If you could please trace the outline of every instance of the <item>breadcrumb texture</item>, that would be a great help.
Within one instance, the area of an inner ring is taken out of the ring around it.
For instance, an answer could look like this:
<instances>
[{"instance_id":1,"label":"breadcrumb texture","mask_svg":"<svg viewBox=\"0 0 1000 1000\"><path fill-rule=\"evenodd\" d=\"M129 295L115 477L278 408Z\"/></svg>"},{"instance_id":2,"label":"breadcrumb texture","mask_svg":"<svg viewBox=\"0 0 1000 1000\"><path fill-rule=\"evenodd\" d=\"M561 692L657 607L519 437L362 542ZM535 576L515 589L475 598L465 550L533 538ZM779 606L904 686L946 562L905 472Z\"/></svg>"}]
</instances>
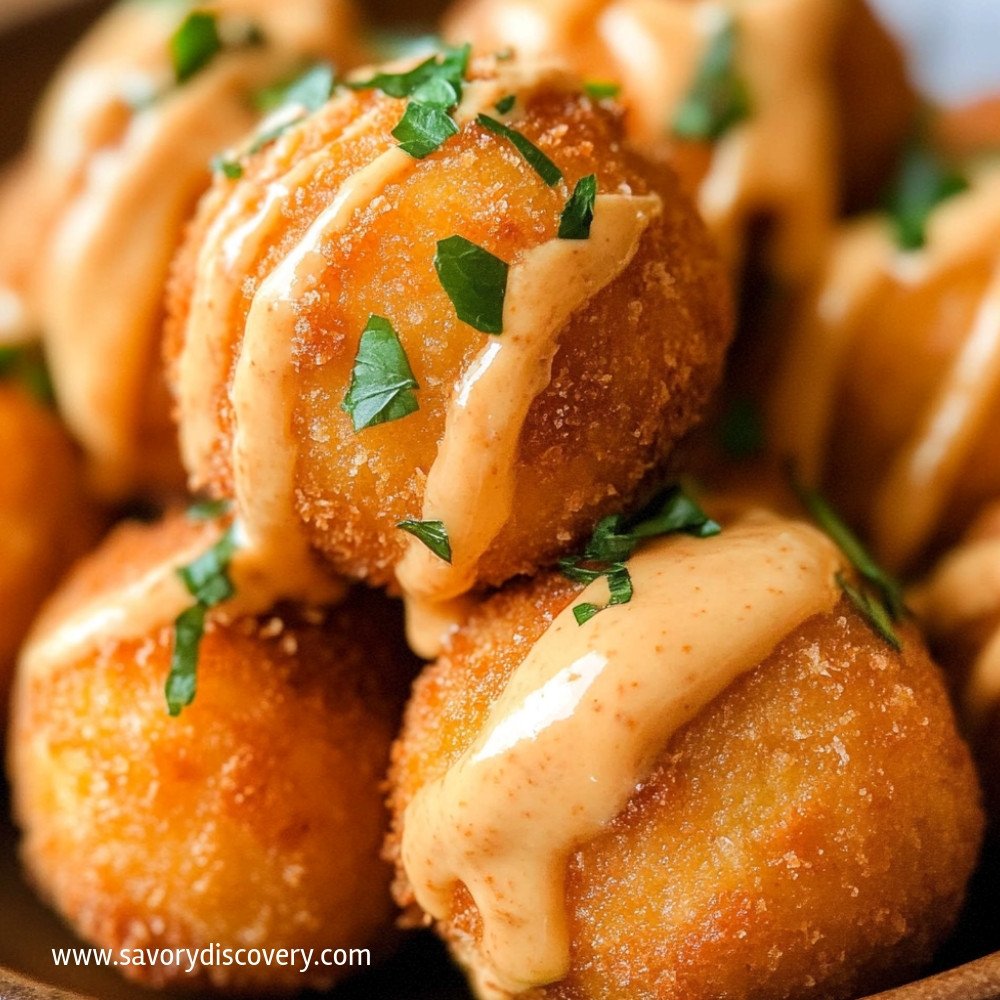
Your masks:
<instances>
[{"instance_id":1,"label":"breadcrumb texture","mask_svg":"<svg viewBox=\"0 0 1000 1000\"><path fill-rule=\"evenodd\" d=\"M587 533L597 518L636 499L663 468L673 444L695 423L717 383L731 328L731 309L726 281L702 225L668 168L641 160L624 147L621 113L582 96L542 90L519 102L511 123L561 167L566 182L550 189L510 143L472 123L359 212L345 231L323 243L326 272L308 299L297 303L298 329L293 347L298 510L315 546L344 574L378 584L388 582L406 543L396 523L421 516L425 480L443 434L446 410L458 378L487 343L487 336L459 321L432 265L437 241L458 233L508 262L556 236L561 212L576 180L594 171L601 192L659 193L664 213L648 227L636 256L624 273L573 315L561 332L551 382L533 404L521 435L513 516L479 564L479 582L493 585L550 561ZM245 272L231 274L233 296L213 306L219 363L210 404L218 415L218 447L204 467L189 469L193 483L220 495L232 494L232 418L228 392L250 302L262 279L285 257L345 181L389 147L406 102L369 91L340 95L299 129L295 128L251 163L241 181L219 180L202 207L174 269L167 352L177 388L177 356L185 339L198 251L208 229L234 198L249 198L230 226L245 226L269 188L312 154L322 153L287 205L282 223ZM349 416L341 410L361 332L372 313L392 321L419 383L419 413L354 434Z\"/></svg>"},{"instance_id":2,"label":"breadcrumb texture","mask_svg":"<svg viewBox=\"0 0 1000 1000\"><path fill-rule=\"evenodd\" d=\"M906 625L904 653L898 656L878 640L846 602L831 614L811 618L672 739L621 815L570 859L566 902L572 927L572 970L566 980L532 993L531 997L576 1000L626 996L638 1000L813 997L846 998L904 980L926 962L955 919L980 844L982 821L978 789L967 748L958 736L942 683L915 630ZM391 804L395 822L386 853L397 862L396 896L416 920L420 916L398 859L405 808L418 788L442 775L474 738L513 670L578 588L557 577L505 591L489 601L418 682L393 756ZM477 909L463 887L456 888L452 919L438 929L460 955L476 955Z\"/></svg>"},{"instance_id":3,"label":"breadcrumb texture","mask_svg":"<svg viewBox=\"0 0 1000 1000\"><path fill-rule=\"evenodd\" d=\"M364 594L327 613L285 609L268 618L210 625L201 646L197 700L176 719L168 717L163 692L173 637L166 625L137 641L109 642L84 659L62 663L46 675L22 676L15 698L9 767L25 865L35 885L82 937L101 947L204 947L213 941L235 947L370 947L375 961L391 942L390 869L378 856L386 825L381 786L411 667L396 607L376 595ZM85 566L52 608L56 618L96 592L109 592L115 581L192 530L179 518L164 527L124 529ZM181 980L259 994L327 986L349 970L215 967L187 976L183 967L120 967L128 975L159 987Z\"/></svg>"},{"instance_id":4,"label":"breadcrumb texture","mask_svg":"<svg viewBox=\"0 0 1000 1000\"><path fill-rule=\"evenodd\" d=\"M97 540L101 520L93 504L83 495L80 459L54 413L47 409L20 387L0 384L0 451L4 456L4 467L0 482L0 594L4 595L0 615L0 708L6 705L6 696L18 649L37 611L70 563Z\"/></svg>"}]
</instances>

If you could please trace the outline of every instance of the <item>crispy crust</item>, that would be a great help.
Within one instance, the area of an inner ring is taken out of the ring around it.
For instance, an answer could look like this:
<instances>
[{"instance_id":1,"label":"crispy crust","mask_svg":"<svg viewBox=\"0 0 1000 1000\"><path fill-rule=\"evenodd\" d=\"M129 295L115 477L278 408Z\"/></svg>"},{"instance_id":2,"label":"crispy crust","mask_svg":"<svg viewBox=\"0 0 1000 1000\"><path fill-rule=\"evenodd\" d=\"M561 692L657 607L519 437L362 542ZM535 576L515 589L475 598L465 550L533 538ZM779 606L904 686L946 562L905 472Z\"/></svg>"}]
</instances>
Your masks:
<instances>
[{"instance_id":1,"label":"crispy crust","mask_svg":"<svg viewBox=\"0 0 1000 1000\"><path fill-rule=\"evenodd\" d=\"M536 995L564 1000L617 996L644 998L847 997L903 978L926 961L955 918L982 836L979 794L967 749L958 736L942 684L914 629L906 627L904 655L894 655L844 602L832 614L814 617L783 641L757 669L734 685L670 742L624 812L570 860L567 899L573 935L571 976ZM418 787L440 775L472 740L509 675L552 619L576 593L575 585L550 577L506 591L489 601L417 684L393 758L390 804L395 819L386 854L397 863L396 898L420 919L397 854L406 805ZM453 920L439 930L460 951L474 950L479 918L469 896L458 890Z\"/></svg>"}]
</instances>

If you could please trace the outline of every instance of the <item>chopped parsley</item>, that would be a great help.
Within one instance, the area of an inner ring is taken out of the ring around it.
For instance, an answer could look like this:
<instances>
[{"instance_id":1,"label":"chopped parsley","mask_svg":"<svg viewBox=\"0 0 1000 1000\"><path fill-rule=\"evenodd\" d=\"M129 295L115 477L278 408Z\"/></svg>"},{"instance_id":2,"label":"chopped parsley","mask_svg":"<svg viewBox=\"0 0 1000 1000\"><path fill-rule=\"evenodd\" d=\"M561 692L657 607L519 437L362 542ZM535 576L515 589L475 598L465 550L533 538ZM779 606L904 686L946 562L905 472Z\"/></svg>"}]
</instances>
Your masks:
<instances>
[{"instance_id":1,"label":"chopped parsley","mask_svg":"<svg viewBox=\"0 0 1000 1000\"><path fill-rule=\"evenodd\" d=\"M174 624L174 643L165 691L169 714L175 717L194 700L197 688L197 671L200 646L209 609L232 597L235 592L229 573L229 565L237 547L235 523L225 533L208 551L191 563L176 571L196 603L180 614Z\"/></svg>"},{"instance_id":2,"label":"chopped parsley","mask_svg":"<svg viewBox=\"0 0 1000 1000\"><path fill-rule=\"evenodd\" d=\"M434 263L441 285L453 304L459 319L484 333L501 334L503 327L503 309L509 268L507 263L463 237L456 235L438 242Z\"/></svg>"},{"instance_id":3,"label":"chopped parsley","mask_svg":"<svg viewBox=\"0 0 1000 1000\"><path fill-rule=\"evenodd\" d=\"M673 134L679 138L700 141L715 141L737 124L749 116L751 108L747 87L736 66L735 58L737 34L733 19L729 16L713 36L698 68L691 88L675 113L672 123Z\"/></svg>"},{"instance_id":4,"label":"chopped parsley","mask_svg":"<svg viewBox=\"0 0 1000 1000\"><path fill-rule=\"evenodd\" d=\"M416 158L423 158L438 148L459 130L450 113L461 99L464 77L467 72L471 46L445 48L441 54L432 56L408 71L401 73L377 73L365 81L347 81L346 86L354 90L377 89L390 96L409 99L402 118L392 132L403 150Z\"/></svg>"},{"instance_id":5,"label":"chopped parsley","mask_svg":"<svg viewBox=\"0 0 1000 1000\"><path fill-rule=\"evenodd\" d=\"M203 499L195 502L188 507L186 511L187 518L194 521L211 520L225 516L230 510L232 505L230 500Z\"/></svg>"},{"instance_id":6,"label":"chopped parsley","mask_svg":"<svg viewBox=\"0 0 1000 1000\"><path fill-rule=\"evenodd\" d=\"M561 181L563 175L557 166L536 146L520 132L481 112L477 117L478 124L497 135L509 141L535 170L548 186L553 186Z\"/></svg>"},{"instance_id":7,"label":"chopped parsley","mask_svg":"<svg viewBox=\"0 0 1000 1000\"><path fill-rule=\"evenodd\" d=\"M594 100L600 100L614 98L618 97L621 91L620 84L608 81L594 80L589 80L584 82L584 90L587 95Z\"/></svg>"},{"instance_id":8,"label":"chopped parsley","mask_svg":"<svg viewBox=\"0 0 1000 1000\"><path fill-rule=\"evenodd\" d=\"M507 114L514 106L516 102L516 95L512 94L508 94L495 103L494 107L497 112L501 114Z\"/></svg>"},{"instance_id":9,"label":"chopped parsley","mask_svg":"<svg viewBox=\"0 0 1000 1000\"><path fill-rule=\"evenodd\" d=\"M458 132L458 127L446 110L436 106L411 100L407 105L402 118L391 133L397 140L401 149L415 158L421 159L438 149L448 138Z\"/></svg>"},{"instance_id":10,"label":"chopped parsley","mask_svg":"<svg viewBox=\"0 0 1000 1000\"><path fill-rule=\"evenodd\" d=\"M573 614L581 626L607 607L628 603L633 595L633 587L626 563L639 545L649 539L677 533L686 533L703 539L720 533L721 528L681 486L670 489L632 519L619 514L606 517L599 521L582 555L560 559L559 568L565 577L587 585L602 577L607 578L610 597L608 604L601 607L585 601L573 607Z\"/></svg>"},{"instance_id":11,"label":"chopped parsley","mask_svg":"<svg viewBox=\"0 0 1000 1000\"><path fill-rule=\"evenodd\" d=\"M335 72L331 63L321 62L313 65L295 77L257 92L253 101L262 109L269 109L271 114L243 151L241 155L251 155L259 151L323 106L333 93L335 82ZM213 160L213 169L224 174L228 179L235 180L243 176L244 168L238 159L220 155Z\"/></svg>"},{"instance_id":12,"label":"chopped parsley","mask_svg":"<svg viewBox=\"0 0 1000 1000\"><path fill-rule=\"evenodd\" d=\"M260 90L254 96L254 104L261 111L269 111L292 106L301 108L308 112L314 112L324 105L332 94L335 82L335 69L329 62L320 62L312 65L293 78Z\"/></svg>"},{"instance_id":13,"label":"chopped parsley","mask_svg":"<svg viewBox=\"0 0 1000 1000\"><path fill-rule=\"evenodd\" d=\"M751 458L761 454L765 447L765 437L764 420L759 408L755 402L748 398L734 400L724 413L718 428L718 442L729 457L739 460Z\"/></svg>"},{"instance_id":14,"label":"chopped parsley","mask_svg":"<svg viewBox=\"0 0 1000 1000\"><path fill-rule=\"evenodd\" d=\"M375 425L400 419L418 410L419 406L415 393L419 386L414 377L407 356L391 323L383 317L371 315L361 336L348 390L341 408L351 416L355 433Z\"/></svg>"},{"instance_id":15,"label":"chopped parsley","mask_svg":"<svg viewBox=\"0 0 1000 1000\"><path fill-rule=\"evenodd\" d=\"M397 524L398 528L418 538L428 549L445 562L452 563L452 549L445 525L441 520L405 520Z\"/></svg>"},{"instance_id":16,"label":"chopped parsley","mask_svg":"<svg viewBox=\"0 0 1000 1000\"><path fill-rule=\"evenodd\" d=\"M860 540L819 492L807 488L793 479L793 487L800 500L818 525L842 551L860 577L863 585L859 588L852 586L841 574L837 573L837 583L879 636L895 649L901 649L901 643L892 625L907 613L901 584L879 566Z\"/></svg>"},{"instance_id":17,"label":"chopped parsley","mask_svg":"<svg viewBox=\"0 0 1000 1000\"><path fill-rule=\"evenodd\" d=\"M579 179L561 214L558 235L559 239L584 240L589 238L597 191L597 175L591 174Z\"/></svg>"},{"instance_id":18,"label":"chopped parsley","mask_svg":"<svg viewBox=\"0 0 1000 1000\"><path fill-rule=\"evenodd\" d=\"M211 12L195 10L188 13L170 39L169 46L176 84L183 84L208 65L223 48L223 43L219 28L217 16Z\"/></svg>"},{"instance_id":19,"label":"chopped parsley","mask_svg":"<svg viewBox=\"0 0 1000 1000\"><path fill-rule=\"evenodd\" d=\"M919 250L927 243L927 223L935 209L943 202L967 189L968 183L965 177L942 161L928 145L919 139L914 139L906 148L895 180L886 198L886 206L892 220L896 241L900 249L907 251Z\"/></svg>"},{"instance_id":20,"label":"chopped parsley","mask_svg":"<svg viewBox=\"0 0 1000 1000\"><path fill-rule=\"evenodd\" d=\"M40 345L36 344L0 345L0 379L17 381L43 405L55 406L55 394L49 371Z\"/></svg>"}]
</instances>

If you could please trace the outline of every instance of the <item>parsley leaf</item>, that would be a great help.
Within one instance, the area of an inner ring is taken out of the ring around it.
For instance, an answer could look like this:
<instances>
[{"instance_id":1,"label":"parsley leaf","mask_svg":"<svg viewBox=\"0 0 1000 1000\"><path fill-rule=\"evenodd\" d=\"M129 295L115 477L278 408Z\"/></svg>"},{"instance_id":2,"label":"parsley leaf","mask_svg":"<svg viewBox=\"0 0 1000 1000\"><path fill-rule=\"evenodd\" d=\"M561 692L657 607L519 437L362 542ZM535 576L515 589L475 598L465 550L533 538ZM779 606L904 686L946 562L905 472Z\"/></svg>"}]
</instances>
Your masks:
<instances>
[{"instance_id":1,"label":"parsley leaf","mask_svg":"<svg viewBox=\"0 0 1000 1000\"><path fill-rule=\"evenodd\" d=\"M186 515L189 520L212 520L223 516L229 512L232 506L230 500L203 499L195 502L187 508Z\"/></svg>"},{"instance_id":2,"label":"parsley leaf","mask_svg":"<svg viewBox=\"0 0 1000 1000\"><path fill-rule=\"evenodd\" d=\"M236 528L233 524L215 545L189 565L180 568L177 573L197 603L180 614L174 624L174 642L165 692L169 714L175 717L194 700L197 688L197 671L199 651L208 609L232 597L235 591L229 575L229 565L236 548Z\"/></svg>"},{"instance_id":3,"label":"parsley leaf","mask_svg":"<svg viewBox=\"0 0 1000 1000\"><path fill-rule=\"evenodd\" d=\"M764 420L759 408L751 399L736 399L723 414L718 430L718 440L723 449L729 457L736 459L747 459L761 454L765 446Z\"/></svg>"},{"instance_id":4,"label":"parsley leaf","mask_svg":"<svg viewBox=\"0 0 1000 1000\"><path fill-rule=\"evenodd\" d=\"M820 527L844 553L864 583L861 588L854 587L839 572L836 577L838 585L880 637L897 651L902 647L892 624L908 613L900 583L878 565L862 543L830 505L818 492L804 487L793 478L792 485L800 500Z\"/></svg>"},{"instance_id":5,"label":"parsley leaf","mask_svg":"<svg viewBox=\"0 0 1000 1000\"><path fill-rule=\"evenodd\" d=\"M221 155L213 158L211 165L213 171L217 173L222 173L228 180L236 180L241 178L244 173L244 168L238 160L228 159Z\"/></svg>"},{"instance_id":6,"label":"parsley leaf","mask_svg":"<svg viewBox=\"0 0 1000 1000\"><path fill-rule=\"evenodd\" d=\"M327 62L319 62L314 64L292 79L259 90L253 97L254 104L260 111L271 111L284 106L297 105L309 112L314 112L329 100L332 94L335 82L335 74L333 66Z\"/></svg>"},{"instance_id":7,"label":"parsley leaf","mask_svg":"<svg viewBox=\"0 0 1000 1000\"><path fill-rule=\"evenodd\" d=\"M558 235L559 239L585 240L589 238L597 190L597 175L591 174L579 179L561 214Z\"/></svg>"},{"instance_id":8,"label":"parsley leaf","mask_svg":"<svg viewBox=\"0 0 1000 1000\"><path fill-rule=\"evenodd\" d=\"M46 406L55 406L55 394L48 367L41 347L37 344L0 345L0 379L9 379L18 381L39 402Z\"/></svg>"},{"instance_id":9,"label":"parsley leaf","mask_svg":"<svg viewBox=\"0 0 1000 1000\"><path fill-rule=\"evenodd\" d=\"M919 140L913 140L904 153L897 176L886 199L886 205L892 219L897 244L901 250L920 250L926 243L926 229L930 216L941 203L968 188L968 182L961 174L951 169L925 144Z\"/></svg>"},{"instance_id":10,"label":"parsley leaf","mask_svg":"<svg viewBox=\"0 0 1000 1000\"><path fill-rule=\"evenodd\" d=\"M673 135L683 139L706 141L717 140L735 125L749 116L751 109L747 88L735 65L735 53L737 34L733 20L729 17L711 40L687 95L675 113L672 124Z\"/></svg>"},{"instance_id":11,"label":"parsley leaf","mask_svg":"<svg viewBox=\"0 0 1000 1000\"><path fill-rule=\"evenodd\" d=\"M477 123L488 130L508 140L521 154L524 158L536 171L548 186L553 186L561 180L563 175L557 166L543 152L521 133L485 114L480 113L477 117Z\"/></svg>"},{"instance_id":12,"label":"parsley leaf","mask_svg":"<svg viewBox=\"0 0 1000 1000\"><path fill-rule=\"evenodd\" d=\"M513 108L516 102L516 95L512 94L508 94L495 103L494 107L497 112L501 114L506 114Z\"/></svg>"},{"instance_id":13,"label":"parsley leaf","mask_svg":"<svg viewBox=\"0 0 1000 1000\"><path fill-rule=\"evenodd\" d=\"M894 619L886 606L879 600L870 594L851 585L841 573L837 573L835 578L839 587L870 625L874 632L897 652L902 651L902 644L893 626Z\"/></svg>"},{"instance_id":14,"label":"parsley leaf","mask_svg":"<svg viewBox=\"0 0 1000 1000\"><path fill-rule=\"evenodd\" d=\"M443 288L454 306L459 318L483 333L500 334L503 328L503 309L509 268L507 263L463 237L456 235L437 242L434 265Z\"/></svg>"},{"instance_id":15,"label":"parsley leaf","mask_svg":"<svg viewBox=\"0 0 1000 1000\"><path fill-rule=\"evenodd\" d=\"M634 593L626 562L644 540L675 533L686 533L703 539L721 532L720 526L706 515L696 501L679 486L673 488L657 499L635 518L627 519L622 515L613 515L603 518L596 527L582 555L561 559L558 566L563 575L577 582L588 584L601 577L607 577L610 593L608 607L629 602ZM578 624L583 624L604 608L585 602L572 608Z\"/></svg>"},{"instance_id":16,"label":"parsley leaf","mask_svg":"<svg viewBox=\"0 0 1000 1000\"><path fill-rule=\"evenodd\" d=\"M591 98L595 100L599 100L611 98L615 98L621 93L621 88L620 84L607 81L594 80L584 81L584 91Z\"/></svg>"},{"instance_id":17,"label":"parsley leaf","mask_svg":"<svg viewBox=\"0 0 1000 1000\"><path fill-rule=\"evenodd\" d=\"M440 55L433 55L406 72L398 73L380 72L365 80L344 82L346 86L354 90L378 89L390 97L402 98L414 96L415 92L434 77L444 80L452 85L458 97L460 97L462 81L467 71L471 47L468 43L459 47L446 47Z\"/></svg>"},{"instance_id":18,"label":"parsley leaf","mask_svg":"<svg viewBox=\"0 0 1000 1000\"><path fill-rule=\"evenodd\" d=\"M793 487L800 500L821 529L835 542L862 578L874 587L884 601L892 619L896 620L906 612L902 585L879 566L860 540L818 491L812 490L793 480Z\"/></svg>"},{"instance_id":19,"label":"parsley leaf","mask_svg":"<svg viewBox=\"0 0 1000 1000\"><path fill-rule=\"evenodd\" d=\"M169 42L169 47L176 83L183 84L210 63L213 58L223 49L223 42L219 31L218 20L214 13L195 10L188 14L174 33Z\"/></svg>"},{"instance_id":20,"label":"parsley leaf","mask_svg":"<svg viewBox=\"0 0 1000 1000\"><path fill-rule=\"evenodd\" d=\"M400 419L418 410L419 405L414 392L419 386L414 377L404 350L391 323L383 317L371 315L361 336L348 390L341 408L352 416L355 433L374 425Z\"/></svg>"},{"instance_id":21,"label":"parsley leaf","mask_svg":"<svg viewBox=\"0 0 1000 1000\"><path fill-rule=\"evenodd\" d=\"M416 537L438 557L448 563L452 562L452 551L450 541L444 523L438 520L405 520L397 523L398 528Z\"/></svg>"},{"instance_id":22,"label":"parsley leaf","mask_svg":"<svg viewBox=\"0 0 1000 1000\"><path fill-rule=\"evenodd\" d=\"M438 149L445 140L458 132L458 127L446 111L433 105L409 101L402 118L391 133L398 141L400 148L415 158L421 159Z\"/></svg>"}]
</instances>

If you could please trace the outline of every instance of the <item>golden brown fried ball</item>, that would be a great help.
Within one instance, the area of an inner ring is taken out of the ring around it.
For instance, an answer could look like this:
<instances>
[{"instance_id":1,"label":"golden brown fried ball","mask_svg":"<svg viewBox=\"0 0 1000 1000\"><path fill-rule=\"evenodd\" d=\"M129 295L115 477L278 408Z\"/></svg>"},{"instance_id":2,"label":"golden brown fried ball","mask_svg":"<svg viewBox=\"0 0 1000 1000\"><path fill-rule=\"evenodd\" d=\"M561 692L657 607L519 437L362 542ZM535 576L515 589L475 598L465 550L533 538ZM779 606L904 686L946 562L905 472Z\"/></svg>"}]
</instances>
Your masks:
<instances>
[{"instance_id":1,"label":"golden brown fried ball","mask_svg":"<svg viewBox=\"0 0 1000 1000\"><path fill-rule=\"evenodd\" d=\"M875 635L845 599L831 612L807 620L671 740L626 806L604 831L576 851L569 862L566 901L571 933L571 970L566 979L529 995L563 1000L591 998L849 997L904 978L925 963L955 918L979 847L982 823L977 786L967 749L958 737L944 687L914 627L903 628L904 652L897 655ZM393 758L391 804L396 822L388 853L397 857L403 812L418 789L441 775L475 739L508 679L552 620L579 593L579 586L552 575L504 590L487 602L418 681ZM469 895L459 886L453 896L453 918L440 930L460 953L474 955L480 920ZM398 870L396 898L417 917L406 876Z\"/></svg>"},{"instance_id":2,"label":"golden brown fried ball","mask_svg":"<svg viewBox=\"0 0 1000 1000\"><path fill-rule=\"evenodd\" d=\"M105 636L90 649L40 670L22 672L14 702L9 766L24 863L38 889L84 938L106 948L251 948L368 948L377 962L390 924L389 869L378 857L385 824L381 785L411 663L395 608L374 595L360 595L328 613L282 607L271 616L210 624L201 644L197 700L176 719L168 716L163 694L172 645L172 627L164 624L133 640ZM73 576L44 612L32 639L40 643L80 608L94 601L97 614L112 610L122 588L212 528L176 518L155 527L121 527ZM159 986L180 980L237 988L252 993L327 985L349 973L349 968L315 966L305 975L290 968L201 966L189 977L184 965L120 966L128 976Z\"/></svg>"},{"instance_id":3,"label":"golden brown fried ball","mask_svg":"<svg viewBox=\"0 0 1000 1000\"><path fill-rule=\"evenodd\" d=\"M868 534L878 555L895 570L912 569L929 550L957 537L981 505L1000 494L1000 455L994 431L1000 418L1000 342L993 317L1000 301L1000 171L989 167L972 170L970 188L939 204L928 216L925 246L903 253L888 215L866 217L845 224L831 247L825 271L793 320L770 408L768 442L781 459L793 459L805 477L823 484L840 509Z\"/></svg>"},{"instance_id":4,"label":"golden brown fried ball","mask_svg":"<svg viewBox=\"0 0 1000 1000\"><path fill-rule=\"evenodd\" d=\"M140 487L150 492L179 491L183 484L160 361L163 295L171 260L198 198L209 185L212 156L251 131L261 116L253 95L297 73L310 59L325 58L349 65L353 51L354 13L349 0L291 0L277 8L255 0L220 0L198 5L199 17L214 16L222 47L185 81L175 82L171 56L174 35L190 12L186 5L131 3L114 6L82 40L54 79L41 106L13 197L19 240L6 263L6 247L0 247L0 275L24 301L25 321L44 332L60 403L70 427L90 456L95 486L114 498ZM251 38L251 25L263 41Z\"/></svg>"},{"instance_id":5,"label":"golden brown fried ball","mask_svg":"<svg viewBox=\"0 0 1000 1000\"><path fill-rule=\"evenodd\" d=\"M63 571L96 540L100 519L93 505L83 492L80 459L54 413L18 385L0 383L0 451L6 457L0 477L0 594L4 595L0 620L0 711L4 708L17 651L40 605L53 589Z\"/></svg>"},{"instance_id":6,"label":"golden brown fried ball","mask_svg":"<svg viewBox=\"0 0 1000 1000\"><path fill-rule=\"evenodd\" d=\"M550 188L510 144L472 122L353 213L348 227L323 241L323 269L315 287L292 304L297 320L286 390L293 402L289 448L297 449L294 505L312 543L343 574L379 585L390 581L407 539L396 523L421 517L425 480L443 438L446 411L457 381L487 344L489 338L458 319L432 265L437 241L459 234L508 262L555 237L561 213L578 179L596 172L600 191L660 195L663 211L648 227L628 268L574 313L559 333L551 380L532 405L519 440L513 515L478 564L478 581L495 584L551 558L587 531L597 517L632 500L659 471L676 440L692 426L717 382L730 327L730 310L722 272L696 214L668 170L643 161L624 148L620 113L563 87L518 88L510 123L559 166L566 180ZM261 284L295 249L319 215L360 170L397 144L392 134L406 103L371 90L339 93L325 108L248 163L241 181L218 181L199 213L176 269L168 350L175 393L183 396L180 357L195 325L207 322L215 339L207 398L197 395L192 409L180 408L180 430L191 482L220 496L233 495L234 425L231 390L249 308ZM419 412L357 433L342 408L362 331L372 313L391 321L419 384ZM192 293L199 291L198 253L221 217L228 252L249 252L247 260L226 274L226 287L192 313ZM215 413L210 449L196 447L191 426L205 406ZM268 205L291 175L296 182L280 204L280 225L259 229ZM488 82L495 73L524 75L512 62L473 68L473 76Z\"/></svg>"}]
</instances>

